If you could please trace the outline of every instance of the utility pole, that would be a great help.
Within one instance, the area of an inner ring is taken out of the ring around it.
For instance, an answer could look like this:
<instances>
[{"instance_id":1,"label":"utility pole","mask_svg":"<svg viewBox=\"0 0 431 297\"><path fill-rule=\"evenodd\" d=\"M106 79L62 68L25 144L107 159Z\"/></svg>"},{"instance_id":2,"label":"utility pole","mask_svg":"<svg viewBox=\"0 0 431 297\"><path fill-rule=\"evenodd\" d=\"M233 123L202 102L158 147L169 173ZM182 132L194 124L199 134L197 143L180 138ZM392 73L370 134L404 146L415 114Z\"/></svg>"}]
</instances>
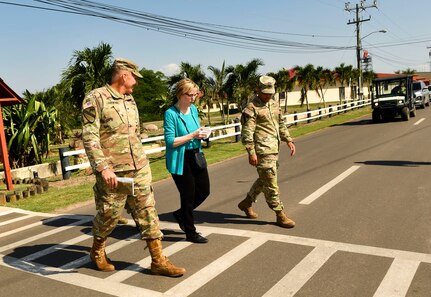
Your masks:
<instances>
[{"instance_id":1,"label":"utility pole","mask_svg":"<svg viewBox=\"0 0 431 297\"><path fill-rule=\"evenodd\" d=\"M431 71L431 50L429 51L430 65L430 73ZM427 49L430 49L431 47L427 47Z\"/></svg>"},{"instance_id":2,"label":"utility pole","mask_svg":"<svg viewBox=\"0 0 431 297\"><path fill-rule=\"evenodd\" d=\"M377 8L377 0L374 0L372 5L366 5L365 0L361 0L359 5L358 3L353 7L350 6L350 2L345 3L345 10L349 12L355 10L356 14L355 18L351 22L349 19L348 25L352 24L356 25L357 44L356 49L357 63L357 67L359 72L358 81L358 98L361 102L363 99L363 76L361 58L361 46L360 27L360 23L371 20L371 16L367 19L360 19L360 11L364 11L368 8L372 8L373 7Z\"/></svg>"}]
</instances>

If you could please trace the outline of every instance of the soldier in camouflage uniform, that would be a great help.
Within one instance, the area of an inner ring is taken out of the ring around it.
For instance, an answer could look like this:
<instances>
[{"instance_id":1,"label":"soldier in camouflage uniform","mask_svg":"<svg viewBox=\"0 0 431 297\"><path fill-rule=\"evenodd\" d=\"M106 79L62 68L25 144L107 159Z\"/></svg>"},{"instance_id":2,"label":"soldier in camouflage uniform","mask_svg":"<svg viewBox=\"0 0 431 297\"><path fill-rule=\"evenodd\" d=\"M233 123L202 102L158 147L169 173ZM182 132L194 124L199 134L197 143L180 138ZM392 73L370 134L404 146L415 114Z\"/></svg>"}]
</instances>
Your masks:
<instances>
[{"instance_id":1,"label":"soldier in camouflage uniform","mask_svg":"<svg viewBox=\"0 0 431 297\"><path fill-rule=\"evenodd\" d=\"M252 219L256 219L257 215L252 208L252 203L256 201L258 195L263 192L268 205L276 214L276 219L277 225L286 228L291 228L295 226L295 222L289 218L283 211L283 205L280 199L279 189L277 180L278 162L278 156L281 142L286 142L291 152L291 156L295 155L296 148L282 117L282 112L277 102L272 97L275 92L275 79L269 76L261 76L259 79L259 86L258 93L247 105L242 112L242 130L241 135L242 141L249 155L249 164L257 168L258 178L254 183L248 193L245 199L238 204L239 209L245 212L246 216Z\"/></svg>"},{"instance_id":2,"label":"soldier in camouflage uniform","mask_svg":"<svg viewBox=\"0 0 431 297\"><path fill-rule=\"evenodd\" d=\"M163 235L160 229L158 215L156 211L152 185L152 177L149 162L146 156L141 142L138 109L132 96L133 88L137 83L137 77L142 78L137 65L127 59L115 59L112 69L112 76L110 84L92 91L85 98L82 105L83 139L85 149L96 178L96 183L94 187L95 200L97 213L93 221L93 245L90 252L90 257L100 271L112 271L116 269L106 256L105 249L106 239L116 226L124 208L130 213L138 228L142 239L146 241L152 258L151 271L155 274L171 276L182 276L185 272L185 268L175 267L162 253L162 247L161 240ZM115 192L118 185L117 177L132 177L135 185L134 194Z\"/></svg>"}]
</instances>

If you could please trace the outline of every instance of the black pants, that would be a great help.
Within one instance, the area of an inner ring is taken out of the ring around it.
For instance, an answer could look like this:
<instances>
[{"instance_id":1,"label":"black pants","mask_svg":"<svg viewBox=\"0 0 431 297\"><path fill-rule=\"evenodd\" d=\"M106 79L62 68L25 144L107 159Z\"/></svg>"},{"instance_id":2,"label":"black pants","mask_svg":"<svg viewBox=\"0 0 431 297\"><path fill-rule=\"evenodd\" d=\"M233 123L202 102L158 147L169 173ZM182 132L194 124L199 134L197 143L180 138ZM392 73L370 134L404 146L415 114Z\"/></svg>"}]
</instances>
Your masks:
<instances>
[{"instance_id":1,"label":"black pants","mask_svg":"<svg viewBox=\"0 0 431 297\"><path fill-rule=\"evenodd\" d=\"M194 219L193 210L199 206L210 194L210 185L208 172L207 168L202 169L197 166L194 157L194 152L186 150L184 161L183 175L172 174L175 183L180 194L181 208L175 212L183 218L185 232L189 234L196 232L196 229L194 225Z\"/></svg>"}]
</instances>

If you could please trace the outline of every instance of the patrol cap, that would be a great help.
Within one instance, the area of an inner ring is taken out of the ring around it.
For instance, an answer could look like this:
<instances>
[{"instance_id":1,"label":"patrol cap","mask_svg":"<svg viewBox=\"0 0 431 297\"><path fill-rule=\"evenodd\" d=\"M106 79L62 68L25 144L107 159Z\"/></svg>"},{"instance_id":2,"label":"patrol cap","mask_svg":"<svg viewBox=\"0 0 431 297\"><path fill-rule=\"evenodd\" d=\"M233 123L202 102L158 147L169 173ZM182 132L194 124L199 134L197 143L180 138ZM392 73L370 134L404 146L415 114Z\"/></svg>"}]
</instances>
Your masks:
<instances>
[{"instance_id":1,"label":"patrol cap","mask_svg":"<svg viewBox=\"0 0 431 297\"><path fill-rule=\"evenodd\" d=\"M123 58L116 58L113 64L113 68L119 70L125 70L129 71L136 76L140 78L144 77L139 73L139 72L137 64L127 59Z\"/></svg>"},{"instance_id":2,"label":"patrol cap","mask_svg":"<svg viewBox=\"0 0 431 297\"><path fill-rule=\"evenodd\" d=\"M274 78L270 76L261 76L259 79L259 88L262 93L269 94L274 94L275 92L275 86L274 88L275 82L276 82Z\"/></svg>"}]
</instances>

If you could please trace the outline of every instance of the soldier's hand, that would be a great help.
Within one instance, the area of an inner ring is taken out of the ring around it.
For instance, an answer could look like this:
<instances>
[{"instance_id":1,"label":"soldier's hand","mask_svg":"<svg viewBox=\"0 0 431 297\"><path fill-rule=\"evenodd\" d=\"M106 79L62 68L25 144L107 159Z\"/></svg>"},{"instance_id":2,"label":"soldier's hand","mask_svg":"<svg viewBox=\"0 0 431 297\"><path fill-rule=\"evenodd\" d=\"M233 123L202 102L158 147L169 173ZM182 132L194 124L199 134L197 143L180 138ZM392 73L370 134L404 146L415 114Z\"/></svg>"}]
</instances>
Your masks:
<instances>
[{"instance_id":1,"label":"soldier's hand","mask_svg":"<svg viewBox=\"0 0 431 297\"><path fill-rule=\"evenodd\" d=\"M109 168L106 168L101 172L103 180L104 180L106 184L110 189L114 189L117 188L118 184L117 177L115 173Z\"/></svg>"},{"instance_id":2,"label":"soldier's hand","mask_svg":"<svg viewBox=\"0 0 431 297\"><path fill-rule=\"evenodd\" d=\"M287 144L291 152L290 155L293 156L294 156L296 152L296 148L294 142L288 142Z\"/></svg>"},{"instance_id":3,"label":"soldier's hand","mask_svg":"<svg viewBox=\"0 0 431 297\"><path fill-rule=\"evenodd\" d=\"M255 167L257 166L258 162L257 155L255 154L251 155L249 155L249 164Z\"/></svg>"}]
</instances>

